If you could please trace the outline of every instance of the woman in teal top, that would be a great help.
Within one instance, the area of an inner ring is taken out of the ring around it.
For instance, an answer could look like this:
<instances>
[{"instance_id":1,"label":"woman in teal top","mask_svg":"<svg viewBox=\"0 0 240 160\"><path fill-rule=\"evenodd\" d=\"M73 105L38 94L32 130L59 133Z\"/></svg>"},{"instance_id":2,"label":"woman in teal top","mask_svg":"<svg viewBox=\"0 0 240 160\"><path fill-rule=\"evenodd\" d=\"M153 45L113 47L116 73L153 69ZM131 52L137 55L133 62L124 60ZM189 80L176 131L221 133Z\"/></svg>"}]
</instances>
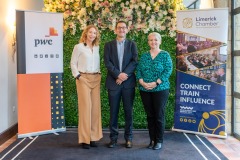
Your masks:
<instances>
[{"instance_id":1,"label":"woman in teal top","mask_svg":"<svg viewBox=\"0 0 240 160\"><path fill-rule=\"evenodd\" d=\"M156 150L161 149L163 141L163 136L165 128L165 107L167 103L169 92L170 87L169 78L172 72L172 61L170 56L168 52L164 51L159 48L161 43L161 36L158 32L153 32L148 35L148 43L150 47L150 51L142 55L137 68L137 77L139 84L140 93L143 104L147 117L148 127L150 139L150 143L147 148Z\"/></svg>"}]
</instances>

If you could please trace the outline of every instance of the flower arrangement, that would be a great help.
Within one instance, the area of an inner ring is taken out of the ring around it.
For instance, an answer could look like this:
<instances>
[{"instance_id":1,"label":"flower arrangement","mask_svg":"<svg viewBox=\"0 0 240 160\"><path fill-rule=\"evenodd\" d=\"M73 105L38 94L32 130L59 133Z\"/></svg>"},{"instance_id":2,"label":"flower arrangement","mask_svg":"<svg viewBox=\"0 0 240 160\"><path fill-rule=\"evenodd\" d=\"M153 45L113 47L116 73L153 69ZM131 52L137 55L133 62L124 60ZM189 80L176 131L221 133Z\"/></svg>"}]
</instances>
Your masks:
<instances>
[{"instance_id":1,"label":"flower arrangement","mask_svg":"<svg viewBox=\"0 0 240 160\"><path fill-rule=\"evenodd\" d=\"M126 21L131 31L135 32L142 31L146 33L150 31L166 31L172 37L176 36L176 11L179 10L184 9L184 4L183 6L182 0L107 0L44 0L44 11L51 12L59 12L63 13L64 17L64 32L70 28L71 34L75 35L77 23L82 31L88 24L94 24L101 30L109 29L114 30L117 21L120 20Z\"/></svg>"}]
</instances>

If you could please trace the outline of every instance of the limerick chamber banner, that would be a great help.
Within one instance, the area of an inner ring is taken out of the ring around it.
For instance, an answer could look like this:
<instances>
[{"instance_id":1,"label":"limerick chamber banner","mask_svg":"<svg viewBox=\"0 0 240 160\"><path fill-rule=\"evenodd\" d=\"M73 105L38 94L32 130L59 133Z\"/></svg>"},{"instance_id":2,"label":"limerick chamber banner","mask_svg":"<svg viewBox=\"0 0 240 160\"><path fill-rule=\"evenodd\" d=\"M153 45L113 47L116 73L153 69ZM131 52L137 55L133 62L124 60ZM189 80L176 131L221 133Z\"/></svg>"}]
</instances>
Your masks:
<instances>
[{"instance_id":1,"label":"limerick chamber banner","mask_svg":"<svg viewBox=\"0 0 240 160\"><path fill-rule=\"evenodd\" d=\"M226 76L227 54L228 13L228 9L212 9L202 10L177 11L177 27L176 74L176 101L174 117L174 123L173 130L178 131L198 134L209 135L217 137L224 138L227 136L226 131L225 119L226 97Z\"/></svg>"},{"instance_id":2,"label":"limerick chamber banner","mask_svg":"<svg viewBox=\"0 0 240 160\"><path fill-rule=\"evenodd\" d=\"M51 13L31 11L24 11L16 10L16 24L17 46L17 82L18 104L18 138L40 135L43 134L54 133L66 130L65 125L63 98L63 15L59 13Z\"/></svg>"}]
</instances>

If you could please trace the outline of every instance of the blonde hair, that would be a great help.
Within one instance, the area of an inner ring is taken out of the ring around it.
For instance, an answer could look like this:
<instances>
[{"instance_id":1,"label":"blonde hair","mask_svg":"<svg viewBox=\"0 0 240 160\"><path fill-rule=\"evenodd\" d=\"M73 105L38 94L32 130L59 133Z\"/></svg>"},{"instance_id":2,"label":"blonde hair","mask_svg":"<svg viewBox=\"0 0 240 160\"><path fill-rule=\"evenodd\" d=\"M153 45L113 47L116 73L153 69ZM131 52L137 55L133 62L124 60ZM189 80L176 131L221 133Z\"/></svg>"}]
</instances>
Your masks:
<instances>
[{"instance_id":1,"label":"blonde hair","mask_svg":"<svg viewBox=\"0 0 240 160\"><path fill-rule=\"evenodd\" d=\"M84 30L79 41L81 43L86 43L87 38L87 34L90 29L93 28L96 30L96 37L92 43L94 45L99 45L100 38L100 34L98 28L96 26L92 25L88 25Z\"/></svg>"},{"instance_id":2,"label":"blonde hair","mask_svg":"<svg viewBox=\"0 0 240 160\"><path fill-rule=\"evenodd\" d=\"M151 36L155 36L161 43L162 39L160 34L156 32L153 32L149 34L148 37L149 38Z\"/></svg>"}]
</instances>

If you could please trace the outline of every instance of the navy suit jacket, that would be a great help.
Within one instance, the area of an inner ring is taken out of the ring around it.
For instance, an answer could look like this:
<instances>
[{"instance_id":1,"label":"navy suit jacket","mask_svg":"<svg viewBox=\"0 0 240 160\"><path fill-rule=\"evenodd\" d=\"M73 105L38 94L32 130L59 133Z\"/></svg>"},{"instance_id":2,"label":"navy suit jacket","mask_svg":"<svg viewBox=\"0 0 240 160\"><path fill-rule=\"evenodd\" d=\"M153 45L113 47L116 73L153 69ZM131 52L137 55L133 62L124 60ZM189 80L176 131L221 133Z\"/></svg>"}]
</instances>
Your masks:
<instances>
[{"instance_id":1,"label":"navy suit jacket","mask_svg":"<svg viewBox=\"0 0 240 160\"><path fill-rule=\"evenodd\" d=\"M108 72L107 71L106 85L107 89L114 90L118 89L122 87L127 88L134 88L136 85L135 69L137 65L137 59L138 57L136 44L132 41L126 39L124 45L124 52L122 64L122 72L126 73L128 75L128 79L124 81L121 85L117 85L116 83L116 79L117 79L119 74L121 73L119 68L119 64L117 48L117 40L114 40L106 43L104 47L104 62Z\"/></svg>"}]
</instances>

